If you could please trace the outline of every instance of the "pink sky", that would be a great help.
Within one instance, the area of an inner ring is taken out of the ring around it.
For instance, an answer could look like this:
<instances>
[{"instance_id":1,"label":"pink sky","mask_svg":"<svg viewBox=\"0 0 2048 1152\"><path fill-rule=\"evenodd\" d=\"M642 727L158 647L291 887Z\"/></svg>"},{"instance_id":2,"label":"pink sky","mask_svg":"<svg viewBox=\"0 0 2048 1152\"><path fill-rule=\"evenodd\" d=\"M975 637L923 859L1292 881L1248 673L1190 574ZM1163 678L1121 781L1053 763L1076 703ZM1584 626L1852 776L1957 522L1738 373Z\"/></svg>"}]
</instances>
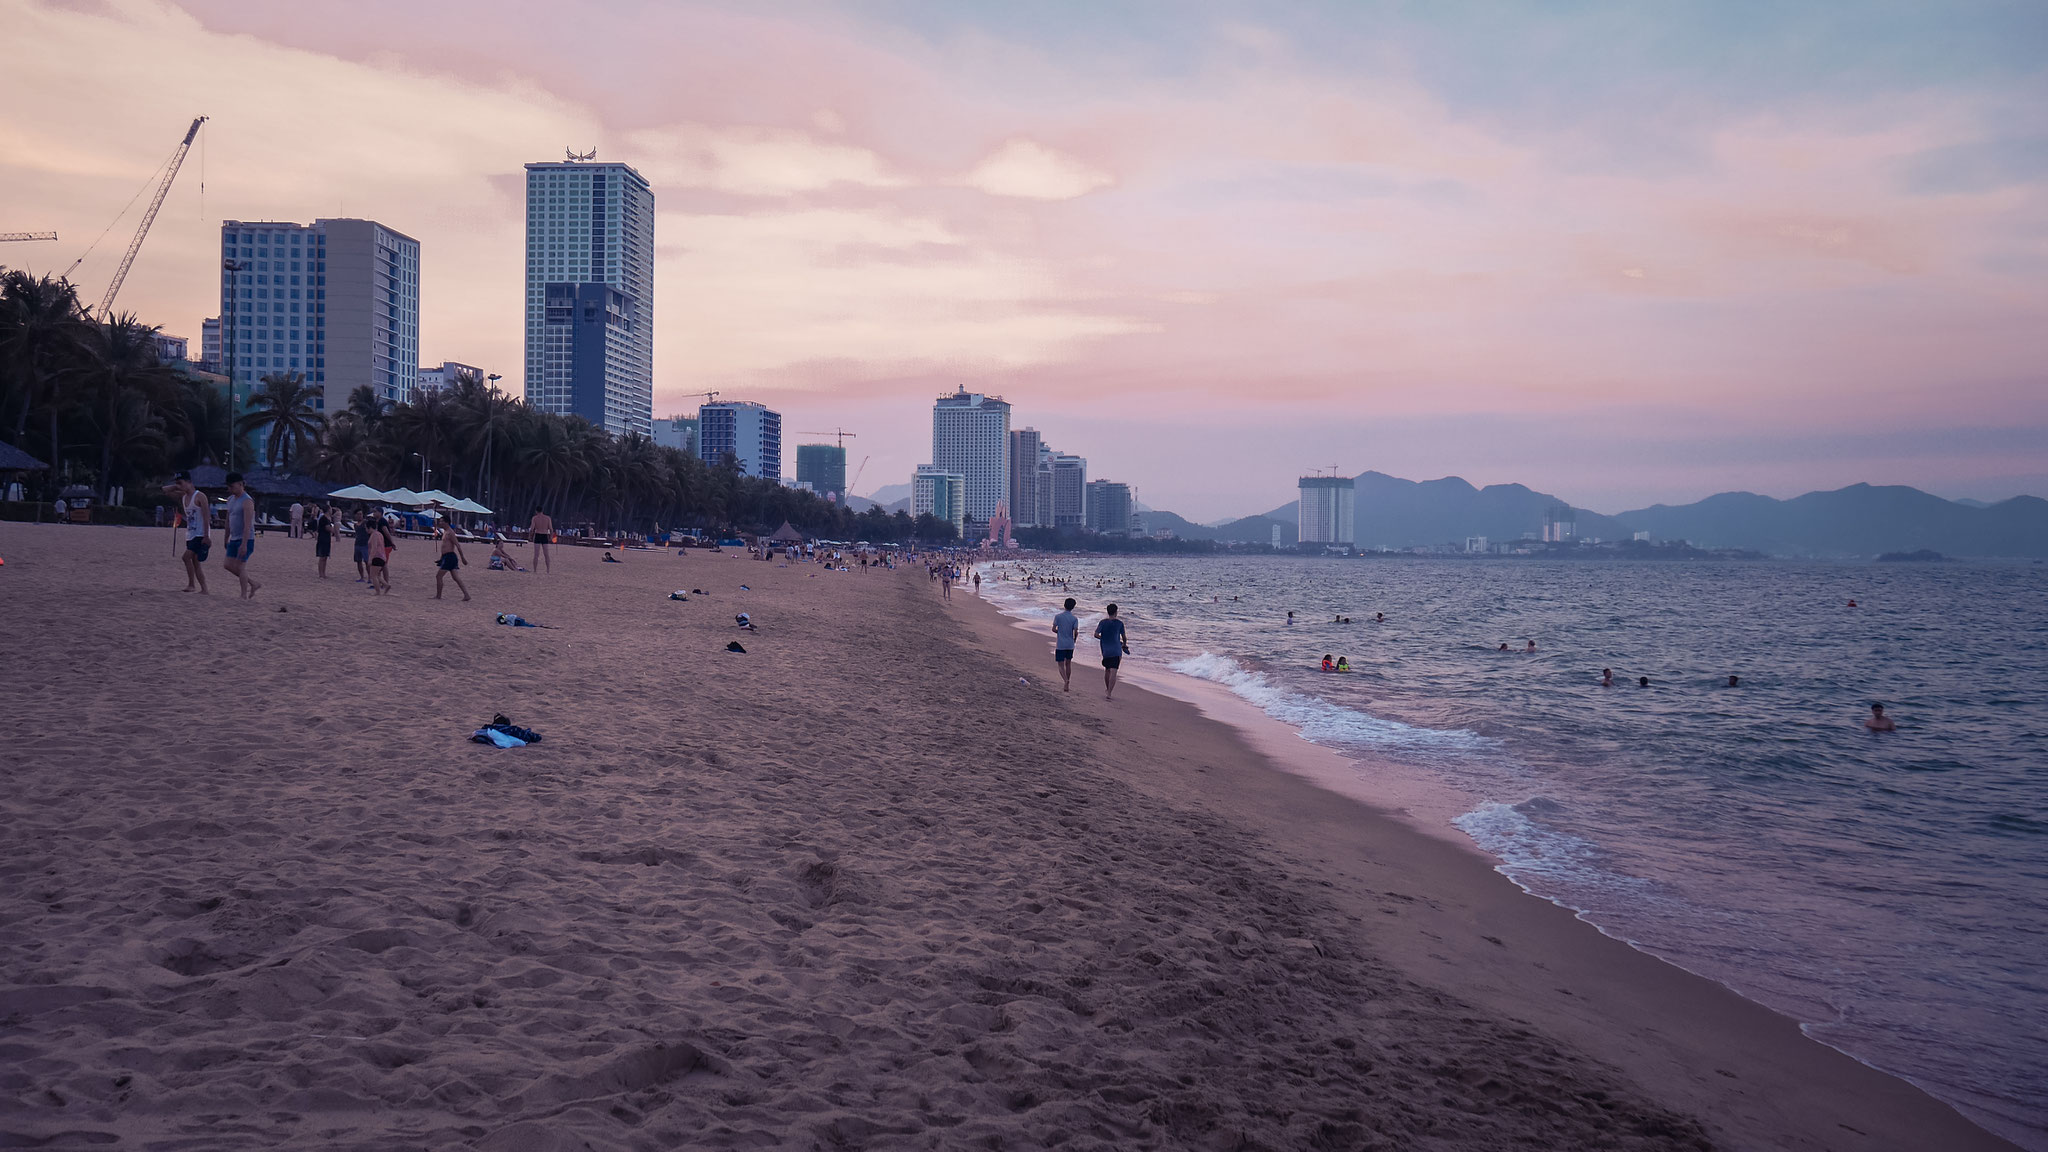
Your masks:
<instances>
[{"instance_id":1,"label":"pink sky","mask_svg":"<svg viewBox=\"0 0 2048 1152\"><path fill-rule=\"evenodd\" d=\"M1603 45L1600 70L1545 55L1482 85L1431 64L1463 29L1381 30L1348 7L1266 23L1250 9L1191 6L1166 31L1141 19L984 23L899 6L888 21L805 7L636 4L493 4L0 3L18 106L0 128L0 230L58 229L58 245L9 245L0 260L61 272L137 192L195 113L213 117L123 291L120 306L194 338L212 303L219 220L375 217L423 243L422 359L471 362L520 383L521 164L585 147L640 168L657 190L656 412L689 411L705 389L776 405L793 431L847 427L861 491L902 480L928 456L930 397L959 385L1002 394L1057 447L1090 456L1092 475L1131 482L1144 502L1202 520L1265 510L1292 497L1292 477L1315 467L1529 484L1603 512L1739 488L1784 495L1865 480L1984 498L2048 489L2048 201L2038 80L1967 59L1930 78L1852 44L1856 58L1704 58L1561 23L1555 39ZM96 299L127 240L125 221L75 273Z\"/></svg>"}]
</instances>

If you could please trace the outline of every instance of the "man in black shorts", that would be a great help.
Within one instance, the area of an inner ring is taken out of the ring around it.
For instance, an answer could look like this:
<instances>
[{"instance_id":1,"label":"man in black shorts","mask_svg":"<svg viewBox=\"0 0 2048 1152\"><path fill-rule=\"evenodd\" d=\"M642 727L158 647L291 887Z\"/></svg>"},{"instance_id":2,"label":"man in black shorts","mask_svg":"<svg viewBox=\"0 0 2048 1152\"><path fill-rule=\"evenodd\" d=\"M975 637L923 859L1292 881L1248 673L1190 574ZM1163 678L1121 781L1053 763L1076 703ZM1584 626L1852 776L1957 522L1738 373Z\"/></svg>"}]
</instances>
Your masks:
<instances>
[{"instance_id":1,"label":"man in black shorts","mask_svg":"<svg viewBox=\"0 0 2048 1152\"><path fill-rule=\"evenodd\" d=\"M1063 691L1070 691L1070 686L1073 652L1079 625L1078 617L1072 612L1077 602L1072 598L1067 598L1064 603L1064 609L1053 618L1052 629L1055 635L1055 661L1063 682Z\"/></svg>"},{"instance_id":2,"label":"man in black shorts","mask_svg":"<svg viewBox=\"0 0 2048 1152\"><path fill-rule=\"evenodd\" d=\"M1124 622L1117 618L1118 606L1112 602L1106 606L1106 617L1099 622L1093 636L1101 642L1102 662L1105 673L1106 699L1112 699L1122 656L1129 652Z\"/></svg>"},{"instance_id":3,"label":"man in black shorts","mask_svg":"<svg viewBox=\"0 0 2048 1152\"><path fill-rule=\"evenodd\" d=\"M451 516L442 513L440 519L440 551L437 566L435 599L442 598L444 579L452 577L466 602L472 599L458 573L458 568L467 561L460 551L460 545ZM438 513L439 507L437 502L434 507Z\"/></svg>"}]
</instances>

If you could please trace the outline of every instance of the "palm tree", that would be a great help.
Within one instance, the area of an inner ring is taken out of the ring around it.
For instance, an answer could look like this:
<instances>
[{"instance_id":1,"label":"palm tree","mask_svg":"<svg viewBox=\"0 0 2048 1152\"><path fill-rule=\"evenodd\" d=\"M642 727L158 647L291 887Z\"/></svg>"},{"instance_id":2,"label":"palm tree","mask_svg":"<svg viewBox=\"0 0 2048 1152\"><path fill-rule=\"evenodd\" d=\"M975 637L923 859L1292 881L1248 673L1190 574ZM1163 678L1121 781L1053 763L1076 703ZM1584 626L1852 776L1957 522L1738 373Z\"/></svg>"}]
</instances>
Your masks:
<instances>
[{"instance_id":1,"label":"palm tree","mask_svg":"<svg viewBox=\"0 0 2048 1152\"><path fill-rule=\"evenodd\" d=\"M73 375L75 397L79 410L97 433L101 444L99 475L102 498L109 498L117 472L136 472L160 458L166 443L164 433L167 414L182 413L180 389L181 374L163 365L155 340L160 327L143 324L130 313L91 327L86 358Z\"/></svg>"},{"instance_id":2,"label":"palm tree","mask_svg":"<svg viewBox=\"0 0 2048 1152\"><path fill-rule=\"evenodd\" d=\"M65 377L83 357L92 326L74 286L60 278L33 275L21 269L0 271L0 414L12 417L12 443L22 443L32 411L42 407L49 414L52 479L62 467L58 421L65 397L60 393Z\"/></svg>"},{"instance_id":3,"label":"palm tree","mask_svg":"<svg viewBox=\"0 0 2048 1152\"><path fill-rule=\"evenodd\" d=\"M345 412L329 422L314 451L312 468L313 474L325 481L339 483L367 483L374 480L380 488L387 478L392 457L386 446L351 413Z\"/></svg>"},{"instance_id":4,"label":"palm tree","mask_svg":"<svg viewBox=\"0 0 2048 1152\"><path fill-rule=\"evenodd\" d=\"M372 385L364 384L351 389L346 401L346 411L358 420L366 431L374 431L394 407L392 402L380 396Z\"/></svg>"},{"instance_id":5,"label":"palm tree","mask_svg":"<svg viewBox=\"0 0 2048 1152\"><path fill-rule=\"evenodd\" d=\"M175 436L169 447L170 461L176 467L188 469L209 461L225 459L232 438L230 404L226 391L200 379L184 378L180 383L176 410L170 413L170 424Z\"/></svg>"},{"instance_id":6,"label":"palm tree","mask_svg":"<svg viewBox=\"0 0 2048 1152\"><path fill-rule=\"evenodd\" d=\"M316 392L299 372L269 374L262 378L262 387L248 399L246 412L239 421L241 433L265 433L265 460L270 467L277 468L281 459L288 469L295 457L302 455L307 445L316 441L327 420L314 404Z\"/></svg>"}]
</instances>

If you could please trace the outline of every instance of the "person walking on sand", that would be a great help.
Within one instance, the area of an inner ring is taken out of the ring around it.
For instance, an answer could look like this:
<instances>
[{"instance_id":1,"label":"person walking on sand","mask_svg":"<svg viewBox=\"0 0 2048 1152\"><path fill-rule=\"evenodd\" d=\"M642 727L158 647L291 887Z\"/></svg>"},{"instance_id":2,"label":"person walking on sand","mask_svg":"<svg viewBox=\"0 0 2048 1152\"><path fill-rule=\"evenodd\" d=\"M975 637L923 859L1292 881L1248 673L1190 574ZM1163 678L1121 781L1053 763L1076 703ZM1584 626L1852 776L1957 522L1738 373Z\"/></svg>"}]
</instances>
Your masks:
<instances>
[{"instance_id":1,"label":"person walking on sand","mask_svg":"<svg viewBox=\"0 0 2048 1152\"><path fill-rule=\"evenodd\" d=\"M253 598L262 585L248 574L247 566L253 554L256 515L253 497L248 494L241 474L233 471L226 478L230 495L225 508L227 531L225 569L236 576L241 590L241 598Z\"/></svg>"},{"instance_id":2,"label":"person walking on sand","mask_svg":"<svg viewBox=\"0 0 2048 1152\"><path fill-rule=\"evenodd\" d=\"M327 564L331 554L336 527L331 508L323 505L315 505L313 525L317 574L320 579L325 579Z\"/></svg>"},{"instance_id":3,"label":"person walking on sand","mask_svg":"<svg viewBox=\"0 0 2048 1152\"><path fill-rule=\"evenodd\" d=\"M1130 651L1124 622L1117 617L1118 607L1114 602L1106 606L1106 617L1099 622L1093 636L1101 642L1102 662L1105 674L1106 698L1112 700L1122 656Z\"/></svg>"},{"instance_id":4,"label":"person walking on sand","mask_svg":"<svg viewBox=\"0 0 2048 1152\"><path fill-rule=\"evenodd\" d=\"M973 591L978 597L982 582L982 577L978 570L973 573Z\"/></svg>"},{"instance_id":5,"label":"person walking on sand","mask_svg":"<svg viewBox=\"0 0 2048 1152\"><path fill-rule=\"evenodd\" d=\"M187 592L197 590L201 594L208 594L203 567L211 549L210 520L210 506L205 494L197 489L187 471L176 472L173 488L180 500L186 531L185 547L181 559L188 578Z\"/></svg>"},{"instance_id":6,"label":"person walking on sand","mask_svg":"<svg viewBox=\"0 0 2048 1152\"><path fill-rule=\"evenodd\" d=\"M1063 683L1063 692L1070 692L1070 687L1073 655L1080 620L1073 612L1077 602L1072 598L1067 598L1062 609L1052 620L1052 630L1055 636L1055 662Z\"/></svg>"},{"instance_id":7,"label":"person walking on sand","mask_svg":"<svg viewBox=\"0 0 2048 1152\"><path fill-rule=\"evenodd\" d=\"M289 534L289 539L302 539L304 534L305 508L302 502L295 500L289 508L289 521L290 525Z\"/></svg>"},{"instance_id":8,"label":"person walking on sand","mask_svg":"<svg viewBox=\"0 0 2048 1152\"><path fill-rule=\"evenodd\" d=\"M371 574L369 580L372 591L381 594L388 594L390 590L388 573L390 557L396 547L389 521L379 517L373 525L369 546L369 570Z\"/></svg>"},{"instance_id":9,"label":"person walking on sand","mask_svg":"<svg viewBox=\"0 0 2048 1152\"><path fill-rule=\"evenodd\" d=\"M534 569L551 571L550 546L553 542L554 527L551 517L536 506L529 527L529 538L536 550Z\"/></svg>"},{"instance_id":10,"label":"person walking on sand","mask_svg":"<svg viewBox=\"0 0 2048 1152\"><path fill-rule=\"evenodd\" d=\"M459 575L458 568L467 562L460 549L460 543L451 517L443 516L439 534L441 546L437 566L435 599L442 598L444 578L452 578L463 595L463 602L471 601L471 597Z\"/></svg>"},{"instance_id":11,"label":"person walking on sand","mask_svg":"<svg viewBox=\"0 0 2048 1152\"><path fill-rule=\"evenodd\" d=\"M371 513L367 506L363 506L359 509L353 536L353 559L359 574L356 582L371 583L370 550L370 540L373 529Z\"/></svg>"}]
</instances>

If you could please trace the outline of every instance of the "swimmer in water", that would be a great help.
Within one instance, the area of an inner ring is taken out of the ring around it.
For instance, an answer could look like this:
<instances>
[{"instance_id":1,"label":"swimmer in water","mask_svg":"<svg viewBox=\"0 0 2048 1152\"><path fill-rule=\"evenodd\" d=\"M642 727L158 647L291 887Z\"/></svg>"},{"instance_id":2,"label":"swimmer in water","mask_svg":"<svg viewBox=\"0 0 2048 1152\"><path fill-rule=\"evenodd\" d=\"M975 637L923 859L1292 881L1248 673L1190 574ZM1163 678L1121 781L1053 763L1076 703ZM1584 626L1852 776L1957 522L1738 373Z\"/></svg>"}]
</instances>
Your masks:
<instances>
[{"instance_id":1,"label":"swimmer in water","mask_svg":"<svg viewBox=\"0 0 2048 1152\"><path fill-rule=\"evenodd\" d=\"M1872 703L1871 708L1871 715L1864 723L1866 729L1875 732L1888 732L1895 731L1896 725L1885 713L1884 706L1880 703Z\"/></svg>"},{"instance_id":2,"label":"swimmer in water","mask_svg":"<svg viewBox=\"0 0 2048 1152\"><path fill-rule=\"evenodd\" d=\"M1336 666L1336 672L1341 673L1348 673L1352 670L1348 663L1348 657L1339 657Z\"/></svg>"},{"instance_id":3,"label":"swimmer in water","mask_svg":"<svg viewBox=\"0 0 2048 1152\"><path fill-rule=\"evenodd\" d=\"M1335 671L1331 654L1325 654L1321 662L1321 672L1328 673Z\"/></svg>"},{"instance_id":4,"label":"swimmer in water","mask_svg":"<svg viewBox=\"0 0 2048 1152\"><path fill-rule=\"evenodd\" d=\"M1846 605L1850 608L1856 608L1859 606L1857 601L1851 598Z\"/></svg>"},{"instance_id":5,"label":"swimmer in water","mask_svg":"<svg viewBox=\"0 0 2048 1152\"><path fill-rule=\"evenodd\" d=\"M1375 613L1375 623L1383 623L1385 618L1383 613Z\"/></svg>"},{"instance_id":6,"label":"swimmer in water","mask_svg":"<svg viewBox=\"0 0 2048 1152\"><path fill-rule=\"evenodd\" d=\"M1606 687L1611 687L1613 683L1613 675L1611 669L1607 668L1603 668L1602 675L1601 686Z\"/></svg>"},{"instance_id":7,"label":"swimmer in water","mask_svg":"<svg viewBox=\"0 0 2048 1152\"><path fill-rule=\"evenodd\" d=\"M1534 653L1538 649L1535 643L1532 639L1527 642L1525 653Z\"/></svg>"},{"instance_id":8,"label":"swimmer in water","mask_svg":"<svg viewBox=\"0 0 2048 1152\"><path fill-rule=\"evenodd\" d=\"M1505 652L1509 651L1508 645L1504 642L1499 645L1498 651Z\"/></svg>"},{"instance_id":9,"label":"swimmer in water","mask_svg":"<svg viewBox=\"0 0 2048 1152\"><path fill-rule=\"evenodd\" d=\"M1287 618L1286 623L1291 626L1294 622L1294 613L1290 609L1287 613Z\"/></svg>"},{"instance_id":10,"label":"swimmer in water","mask_svg":"<svg viewBox=\"0 0 2048 1152\"><path fill-rule=\"evenodd\" d=\"M1643 676L1639 678L1638 684L1639 688L1646 688L1651 685L1648 676Z\"/></svg>"},{"instance_id":11,"label":"swimmer in water","mask_svg":"<svg viewBox=\"0 0 2048 1152\"><path fill-rule=\"evenodd\" d=\"M1731 674L1728 678L1727 686L1731 688L1740 687L1739 676Z\"/></svg>"}]
</instances>

